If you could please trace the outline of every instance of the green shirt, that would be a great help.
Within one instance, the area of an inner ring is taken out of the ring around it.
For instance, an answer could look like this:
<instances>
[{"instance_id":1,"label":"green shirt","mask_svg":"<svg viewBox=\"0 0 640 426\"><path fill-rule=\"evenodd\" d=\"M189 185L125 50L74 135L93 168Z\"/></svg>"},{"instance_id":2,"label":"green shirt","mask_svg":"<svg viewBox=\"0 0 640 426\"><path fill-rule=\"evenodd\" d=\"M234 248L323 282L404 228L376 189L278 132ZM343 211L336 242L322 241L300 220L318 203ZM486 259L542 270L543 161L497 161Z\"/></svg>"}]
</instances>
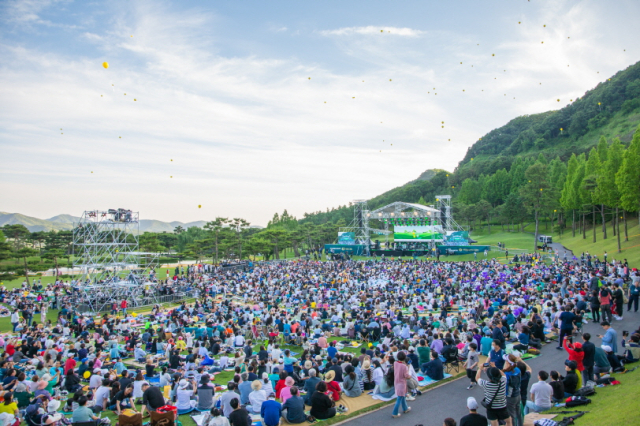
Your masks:
<instances>
[{"instance_id":1,"label":"green shirt","mask_svg":"<svg viewBox=\"0 0 640 426\"><path fill-rule=\"evenodd\" d=\"M419 359L419 364L421 365L430 361L430 348L427 346L417 346L417 351Z\"/></svg>"},{"instance_id":2,"label":"green shirt","mask_svg":"<svg viewBox=\"0 0 640 426\"><path fill-rule=\"evenodd\" d=\"M75 410L73 411L72 418L72 422L74 423L83 422L87 422L92 420L92 416L94 415L91 409L85 406L80 406Z\"/></svg>"}]
</instances>

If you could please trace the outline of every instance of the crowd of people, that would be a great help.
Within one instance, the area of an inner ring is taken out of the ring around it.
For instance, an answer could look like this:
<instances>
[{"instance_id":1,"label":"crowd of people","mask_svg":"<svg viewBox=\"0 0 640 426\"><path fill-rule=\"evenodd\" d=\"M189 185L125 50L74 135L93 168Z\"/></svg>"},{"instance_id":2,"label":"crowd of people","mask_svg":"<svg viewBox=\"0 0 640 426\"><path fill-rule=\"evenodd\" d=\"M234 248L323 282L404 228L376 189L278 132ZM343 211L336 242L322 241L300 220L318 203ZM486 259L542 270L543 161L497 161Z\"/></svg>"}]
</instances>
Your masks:
<instances>
[{"instance_id":1,"label":"crowd of people","mask_svg":"<svg viewBox=\"0 0 640 426\"><path fill-rule=\"evenodd\" d=\"M531 255L525 262L502 264L495 260L460 262L382 260L329 262L305 261L258 263L248 270L196 266L174 270L163 285L198 289L197 301L170 308L155 307L145 316L128 311L126 301L102 316L82 315L71 302L78 283L59 282L34 288L0 289L2 300L11 310L12 332L1 337L0 377L4 402L0 404L0 412L19 421L25 416L30 426L66 421L56 415L61 400L75 423L95 419L102 410L120 414L127 409L145 416L167 405L175 405L178 414L205 412L204 426L247 426L258 416L266 426L277 426L283 417L289 424L328 419L347 410L342 401L367 395L384 400L395 399L394 418L411 411L407 403L421 396L420 379L442 380L448 364L461 363L466 370L470 390L479 385L485 391L480 404L471 396L466 402L471 413L458 423L465 426L506 424L520 426L527 411L542 412L613 371L622 371L640 358L640 330L618 336L614 326L626 308L637 313L640 290L640 274L623 262L599 262L597 267L573 258L546 263ZM526 354L535 353L554 334L558 349L568 352L564 368L534 371L526 364ZM584 322L602 320L602 335L595 336L580 331ZM357 353L345 349L344 338L362 343ZM47 307L60 308L57 320L47 320ZM228 383L219 383L216 375L231 372ZM487 416L477 413L479 405L485 406ZM453 419L445 419L445 425L457 424ZM529 389L532 376L538 380Z\"/></svg>"}]
</instances>

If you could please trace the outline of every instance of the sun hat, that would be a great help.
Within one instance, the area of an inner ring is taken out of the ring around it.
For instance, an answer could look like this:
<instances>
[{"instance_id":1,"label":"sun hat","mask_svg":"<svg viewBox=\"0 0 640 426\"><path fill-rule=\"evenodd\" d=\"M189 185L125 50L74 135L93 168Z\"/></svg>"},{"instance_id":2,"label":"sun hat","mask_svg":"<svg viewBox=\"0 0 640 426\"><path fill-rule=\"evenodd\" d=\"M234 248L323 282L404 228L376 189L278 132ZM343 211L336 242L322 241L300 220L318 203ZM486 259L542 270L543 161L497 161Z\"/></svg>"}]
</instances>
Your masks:
<instances>
[{"instance_id":1,"label":"sun hat","mask_svg":"<svg viewBox=\"0 0 640 426\"><path fill-rule=\"evenodd\" d=\"M262 383L258 380L254 380L251 384L251 388L255 391L260 390L262 387ZM287 377L288 380L291 377Z\"/></svg>"},{"instance_id":2,"label":"sun hat","mask_svg":"<svg viewBox=\"0 0 640 426\"><path fill-rule=\"evenodd\" d=\"M325 375L324 380L325 382L329 382L333 381L335 377L335 373L333 370L329 370Z\"/></svg>"},{"instance_id":3,"label":"sun hat","mask_svg":"<svg viewBox=\"0 0 640 426\"><path fill-rule=\"evenodd\" d=\"M181 379L179 382L179 388L182 389L186 389L186 388L188 385L188 381L185 379Z\"/></svg>"},{"instance_id":4,"label":"sun hat","mask_svg":"<svg viewBox=\"0 0 640 426\"><path fill-rule=\"evenodd\" d=\"M369 360L364 360L363 365L362 369L363 368L365 370L369 370L371 368L371 364Z\"/></svg>"},{"instance_id":5,"label":"sun hat","mask_svg":"<svg viewBox=\"0 0 640 426\"><path fill-rule=\"evenodd\" d=\"M49 413L53 413L57 412L61 405L61 402L58 400L53 399L49 401L47 405L47 410Z\"/></svg>"}]
</instances>

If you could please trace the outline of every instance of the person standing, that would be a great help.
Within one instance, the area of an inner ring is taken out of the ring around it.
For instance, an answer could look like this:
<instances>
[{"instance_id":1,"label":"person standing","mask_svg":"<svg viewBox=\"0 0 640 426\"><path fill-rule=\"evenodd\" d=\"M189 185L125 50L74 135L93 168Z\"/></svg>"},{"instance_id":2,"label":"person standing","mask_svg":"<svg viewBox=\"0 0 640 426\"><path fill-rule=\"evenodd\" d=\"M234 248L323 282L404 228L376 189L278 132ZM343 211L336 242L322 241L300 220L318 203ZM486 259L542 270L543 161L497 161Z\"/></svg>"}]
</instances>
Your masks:
<instances>
[{"instance_id":1,"label":"person standing","mask_svg":"<svg viewBox=\"0 0 640 426\"><path fill-rule=\"evenodd\" d=\"M459 426L485 426L489 423L486 417L482 415L477 413L478 405L477 400L473 397L468 397L467 402L467 407L470 413L460 419Z\"/></svg>"},{"instance_id":2,"label":"person standing","mask_svg":"<svg viewBox=\"0 0 640 426\"><path fill-rule=\"evenodd\" d=\"M126 299L123 299L120 306L124 316L126 317L127 313L127 309L128 303Z\"/></svg>"},{"instance_id":3,"label":"person standing","mask_svg":"<svg viewBox=\"0 0 640 426\"><path fill-rule=\"evenodd\" d=\"M406 354L402 351L397 354L397 359L394 363L394 386L397 399L391 416L395 418L400 417L399 409L402 407L404 413L410 412L411 408L407 406L406 400L407 392L407 381L411 376L408 368L405 362Z\"/></svg>"},{"instance_id":4,"label":"person standing","mask_svg":"<svg viewBox=\"0 0 640 426\"><path fill-rule=\"evenodd\" d=\"M590 340L591 336L590 333L583 333L582 337L583 341L582 348L584 354L583 363L584 368L583 373L583 383L587 384L587 381L595 379L594 378L595 352L595 346Z\"/></svg>"},{"instance_id":5,"label":"person standing","mask_svg":"<svg viewBox=\"0 0 640 426\"><path fill-rule=\"evenodd\" d=\"M557 350L563 350L564 337L571 336L574 328L574 322L576 318L575 314L572 313L569 305L564 307L564 311L560 314L559 319L561 323L560 326L560 332Z\"/></svg>"},{"instance_id":6,"label":"person standing","mask_svg":"<svg viewBox=\"0 0 640 426\"><path fill-rule=\"evenodd\" d=\"M600 305L602 316L602 321L610 323L613 319L611 308L611 301L612 297L611 293L605 285L599 292Z\"/></svg>"},{"instance_id":7,"label":"person standing","mask_svg":"<svg viewBox=\"0 0 640 426\"><path fill-rule=\"evenodd\" d=\"M629 313L633 303L634 308L634 312L638 312L638 308L640 293L640 287L637 281L633 281L630 285L628 291L628 303L627 307Z\"/></svg>"},{"instance_id":8,"label":"person standing","mask_svg":"<svg viewBox=\"0 0 640 426\"><path fill-rule=\"evenodd\" d=\"M11 315L11 323L13 327L13 331L15 334L16 329L20 322L20 316L18 312L18 310L14 310Z\"/></svg>"}]
</instances>

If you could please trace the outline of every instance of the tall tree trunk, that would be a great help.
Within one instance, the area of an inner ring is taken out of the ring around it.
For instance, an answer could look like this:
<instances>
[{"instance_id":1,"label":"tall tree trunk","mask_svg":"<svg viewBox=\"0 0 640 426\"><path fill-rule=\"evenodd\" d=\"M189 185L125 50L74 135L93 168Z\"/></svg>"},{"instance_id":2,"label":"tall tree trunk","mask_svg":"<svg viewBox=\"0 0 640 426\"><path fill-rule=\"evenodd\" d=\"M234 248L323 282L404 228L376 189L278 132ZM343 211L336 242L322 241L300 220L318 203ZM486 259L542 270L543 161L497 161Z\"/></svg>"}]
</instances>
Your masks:
<instances>
[{"instance_id":1,"label":"tall tree trunk","mask_svg":"<svg viewBox=\"0 0 640 426\"><path fill-rule=\"evenodd\" d=\"M595 243L597 241L596 236L596 208L594 204L592 207L592 213L593 231L593 243Z\"/></svg>"},{"instance_id":2,"label":"tall tree trunk","mask_svg":"<svg viewBox=\"0 0 640 426\"><path fill-rule=\"evenodd\" d=\"M24 263L24 268L25 276L28 288L29 286L30 288L30 284L28 274L27 257L23 257Z\"/></svg>"},{"instance_id":3,"label":"tall tree trunk","mask_svg":"<svg viewBox=\"0 0 640 426\"><path fill-rule=\"evenodd\" d=\"M537 250L537 242L539 227L539 216L538 218L539 213L537 209L534 214L535 220L535 225L534 244L534 254Z\"/></svg>"},{"instance_id":4,"label":"tall tree trunk","mask_svg":"<svg viewBox=\"0 0 640 426\"><path fill-rule=\"evenodd\" d=\"M612 230L614 238L617 234L617 231L619 231L619 227L618 225L617 230L615 224L617 223L619 226L619 218L618 216L619 212L618 211L618 207L616 207L615 220L616 221L612 222Z\"/></svg>"},{"instance_id":5,"label":"tall tree trunk","mask_svg":"<svg viewBox=\"0 0 640 426\"><path fill-rule=\"evenodd\" d=\"M607 239L607 233L605 217L605 208L604 204L601 204L601 213L602 223L603 239Z\"/></svg>"},{"instance_id":6,"label":"tall tree trunk","mask_svg":"<svg viewBox=\"0 0 640 426\"><path fill-rule=\"evenodd\" d=\"M623 216L624 226L625 238L625 242L629 241L628 240L628 231L626 214L626 210L623 209Z\"/></svg>"},{"instance_id":7,"label":"tall tree trunk","mask_svg":"<svg viewBox=\"0 0 640 426\"><path fill-rule=\"evenodd\" d=\"M59 274L58 259L56 256L54 259L55 263L56 275L56 281Z\"/></svg>"},{"instance_id":8,"label":"tall tree trunk","mask_svg":"<svg viewBox=\"0 0 640 426\"><path fill-rule=\"evenodd\" d=\"M575 209L572 209L572 237L575 237L576 228L575 223Z\"/></svg>"},{"instance_id":9,"label":"tall tree trunk","mask_svg":"<svg viewBox=\"0 0 640 426\"><path fill-rule=\"evenodd\" d=\"M617 206L616 209L615 222L616 226L614 228L614 232L617 228L616 236L617 234L617 239L618 253L622 252L621 251L621 247L620 234L619 225L620 221L619 214L619 209Z\"/></svg>"}]
</instances>

